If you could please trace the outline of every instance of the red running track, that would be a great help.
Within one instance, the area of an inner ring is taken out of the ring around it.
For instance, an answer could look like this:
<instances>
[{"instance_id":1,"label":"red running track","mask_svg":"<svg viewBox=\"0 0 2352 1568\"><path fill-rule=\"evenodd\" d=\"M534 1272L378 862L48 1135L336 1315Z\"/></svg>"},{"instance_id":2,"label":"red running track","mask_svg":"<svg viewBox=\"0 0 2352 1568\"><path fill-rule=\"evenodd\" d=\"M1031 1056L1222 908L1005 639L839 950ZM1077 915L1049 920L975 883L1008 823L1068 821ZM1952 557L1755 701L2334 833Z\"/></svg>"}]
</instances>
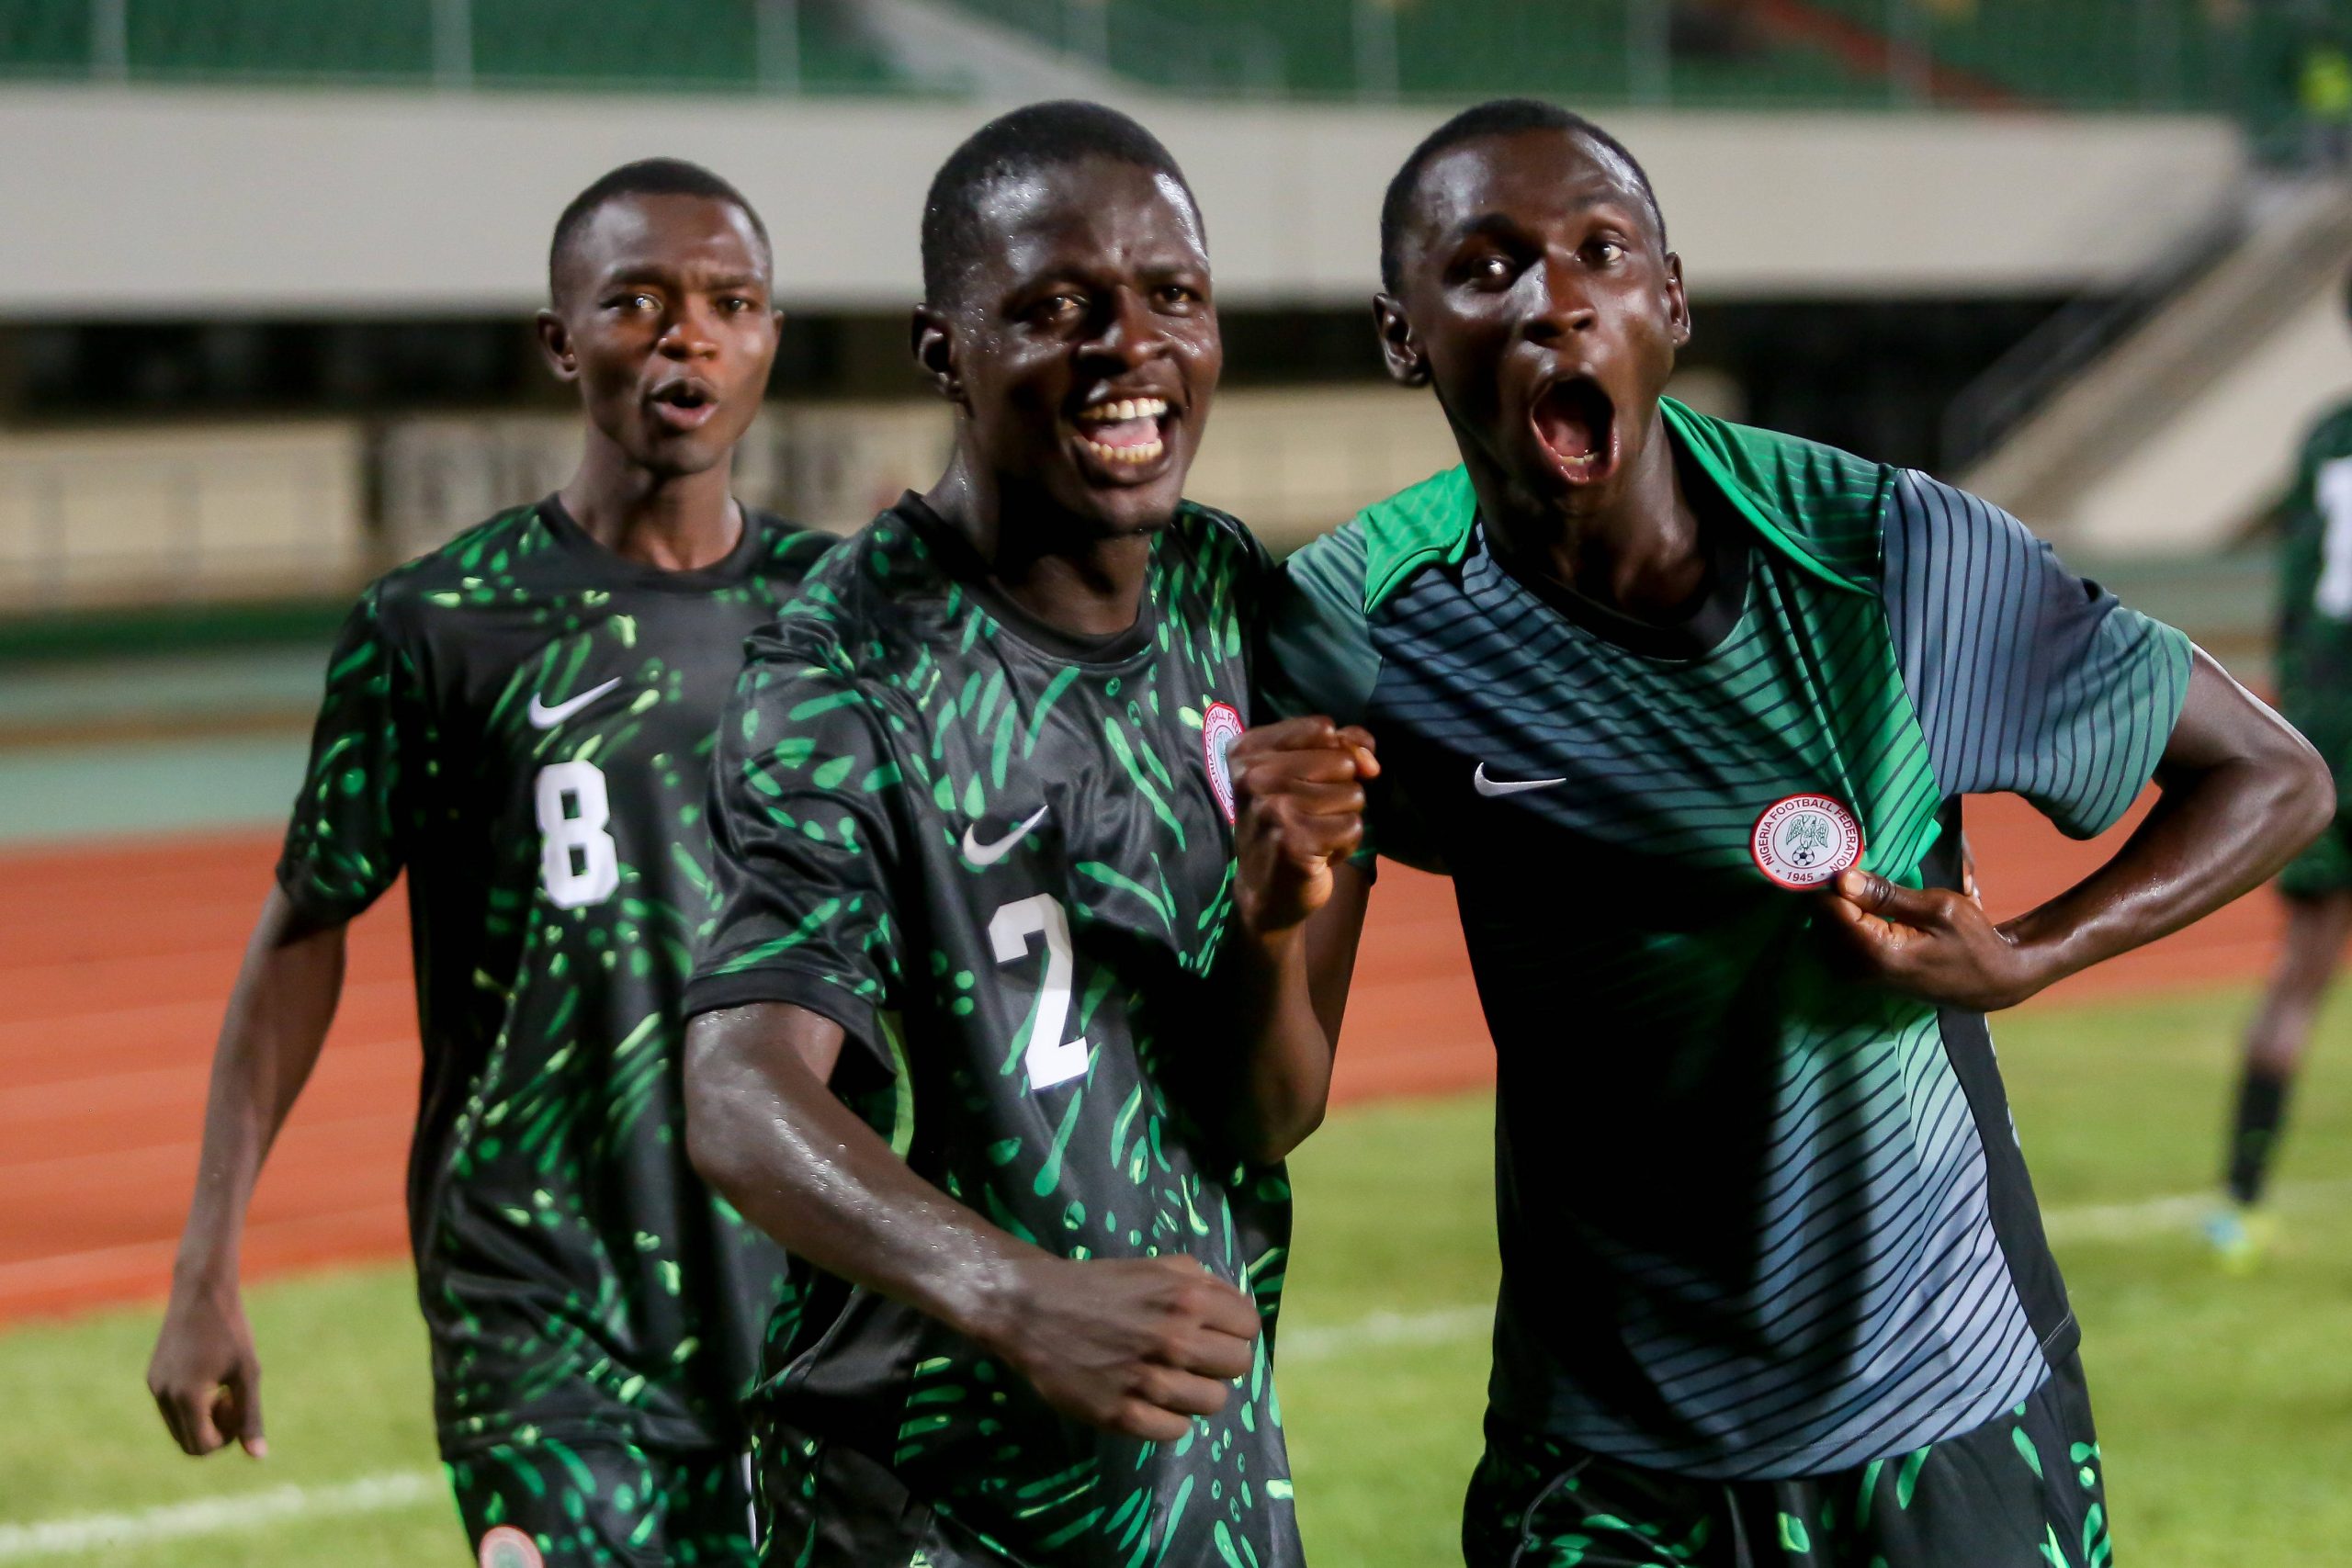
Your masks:
<instances>
[{"instance_id":1,"label":"red running track","mask_svg":"<svg viewBox=\"0 0 2352 1568\"><path fill-rule=\"evenodd\" d=\"M270 881L275 837L247 832L0 852L0 1322L162 1296L193 1177L212 1039L245 939ZM354 926L345 998L318 1070L279 1139L255 1196L243 1260L248 1276L403 1255L402 1172L418 1079L403 904L397 894ZM1492 1064L1445 882L1392 867L1383 874L1362 952L1336 1090L1341 1101L1464 1089L1491 1081ZM2259 973L2278 929L2274 899L2257 894L2183 932L2055 988L2058 1001L2241 979ZM2110 851L2121 832L2089 846L2064 840L2020 802L2007 797L1971 803L1971 831L1989 908L2011 914L2067 886Z\"/></svg>"}]
</instances>

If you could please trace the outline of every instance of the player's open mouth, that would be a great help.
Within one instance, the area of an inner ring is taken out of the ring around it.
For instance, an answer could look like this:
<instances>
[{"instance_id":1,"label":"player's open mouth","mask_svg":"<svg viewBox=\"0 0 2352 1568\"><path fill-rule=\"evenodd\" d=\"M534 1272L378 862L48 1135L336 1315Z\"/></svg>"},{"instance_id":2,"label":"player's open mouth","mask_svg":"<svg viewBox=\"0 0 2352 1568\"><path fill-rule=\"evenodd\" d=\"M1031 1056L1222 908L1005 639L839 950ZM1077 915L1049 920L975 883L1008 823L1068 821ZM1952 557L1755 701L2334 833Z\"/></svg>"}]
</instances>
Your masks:
<instances>
[{"instance_id":1,"label":"player's open mouth","mask_svg":"<svg viewBox=\"0 0 2352 1568\"><path fill-rule=\"evenodd\" d=\"M1531 417L1536 433L1562 477L1572 484L1588 484L1604 478L1614 466L1613 408L1606 393L1590 378L1576 377L1552 383L1538 398Z\"/></svg>"},{"instance_id":2,"label":"player's open mouth","mask_svg":"<svg viewBox=\"0 0 2352 1568\"><path fill-rule=\"evenodd\" d=\"M1072 420L1081 449L1097 463L1115 474L1142 469L1157 462L1167 454L1166 430L1171 418L1168 402L1159 397L1146 396L1099 400L1080 409Z\"/></svg>"},{"instance_id":3,"label":"player's open mouth","mask_svg":"<svg viewBox=\"0 0 2352 1568\"><path fill-rule=\"evenodd\" d=\"M655 389L650 400L655 418L673 430L689 431L700 428L716 414L719 402L716 390L704 382L693 378L665 383Z\"/></svg>"}]
</instances>

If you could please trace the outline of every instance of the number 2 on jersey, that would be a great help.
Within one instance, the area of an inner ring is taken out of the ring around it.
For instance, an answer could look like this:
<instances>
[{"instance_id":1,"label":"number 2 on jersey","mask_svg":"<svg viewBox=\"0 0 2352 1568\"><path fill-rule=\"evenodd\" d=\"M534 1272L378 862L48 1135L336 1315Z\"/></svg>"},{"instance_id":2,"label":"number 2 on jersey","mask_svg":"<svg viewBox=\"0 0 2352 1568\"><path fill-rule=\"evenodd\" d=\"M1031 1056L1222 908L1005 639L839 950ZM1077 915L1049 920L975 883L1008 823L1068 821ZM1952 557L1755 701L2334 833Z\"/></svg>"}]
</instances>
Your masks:
<instances>
[{"instance_id":1,"label":"number 2 on jersey","mask_svg":"<svg viewBox=\"0 0 2352 1568\"><path fill-rule=\"evenodd\" d=\"M2313 607L2321 614L2338 620L2352 618L2352 458L2338 458L2320 466L2315 478L2315 499L2324 520L2323 567L2313 595Z\"/></svg>"},{"instance_id":2,"label":"number 2 on jersey","mask_svg":"<svg viewBox=\"0 0 2352 1568\"><path fill-rule=\"evenodd\" d=\"M1022 1056L1032 1090L1042 1090L1084 1074L1091 1049L1084 1036L1065 1042L1061 1038L1069 1010L1074 959L1066 911L1053 896L1041 894L1002 905L989 923L989 936L1000 965L1019 961L1027 955L1030 937L1043 935L1046 946L1045 970Z\"/></svg>"},{"instance_id":3,"label":"number 2 on jersey","mask_svg":"<svg viewBox=\"0 0 2352 1568\"><path fill-rule=\"evenodd\" d=\"M607 830L609 805L605 775L592 761L571 761L549 764L539 771L535 780L536 813L542 838L542 883L548 897L560 908L575 908L602 902L616 889L618 879L616 845Z\"/></svg>"}]
</instances>

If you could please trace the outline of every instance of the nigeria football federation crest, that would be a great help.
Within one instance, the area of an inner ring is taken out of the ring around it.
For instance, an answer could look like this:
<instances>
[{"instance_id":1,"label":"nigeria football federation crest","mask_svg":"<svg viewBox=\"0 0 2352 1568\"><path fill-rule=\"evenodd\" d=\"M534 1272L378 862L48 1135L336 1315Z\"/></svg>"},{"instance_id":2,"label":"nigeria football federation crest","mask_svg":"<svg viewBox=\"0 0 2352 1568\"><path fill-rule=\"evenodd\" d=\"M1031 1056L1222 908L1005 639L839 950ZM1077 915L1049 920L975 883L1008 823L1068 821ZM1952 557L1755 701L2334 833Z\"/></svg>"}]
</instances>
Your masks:
<instances>
[{"instance_id":1,"label":"nigeria football federation crest","mask_svg":"<svg viewBox=\"0 0 2352 1568\"><path fill-rule=\"evenodd\" d=\"M1237 809L1228 761L1229 749L1243 732L1244 723L1237 709L1223 702L1212 702L1204 715L1203 730L1205 767L1214 795L1228 826L1237 821Z\"/></svg>"},{"instance_id":2,"label":"nigeria football federation crest","mask_svg":"<svg viewBox=\"0 0 2352 1568\"><path fill-rule=\"evenodd\" d=\"M1795 795L1774 803L1758 817L1751 835L1751 853L1758 869L1781 886L1802 890L1821 886L1860 860L1865 844L1858 819L1842 803L1823 795Z\"/></svg>"}]
</instances>

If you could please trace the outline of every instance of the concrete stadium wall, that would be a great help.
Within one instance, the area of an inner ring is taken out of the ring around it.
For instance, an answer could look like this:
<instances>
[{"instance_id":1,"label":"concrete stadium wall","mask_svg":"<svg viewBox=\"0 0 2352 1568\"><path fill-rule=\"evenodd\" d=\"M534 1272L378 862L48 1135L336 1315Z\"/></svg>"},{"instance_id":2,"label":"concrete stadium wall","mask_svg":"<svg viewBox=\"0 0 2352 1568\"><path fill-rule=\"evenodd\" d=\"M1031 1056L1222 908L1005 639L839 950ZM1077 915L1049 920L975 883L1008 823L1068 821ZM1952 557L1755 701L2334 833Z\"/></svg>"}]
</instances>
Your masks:
<instances>
[{"instance_id":1,"label":"concrete stadium wall","mask_svg":"<svg viewBox=\"0 0 2352 1568\"><path fill-rule=\"evenodd\" d=\"M232 600L341 592L358 578L371 558L364 525L363 434L346 422L324 421L266 425L206 426L0 436L0 613L196 599Z\"/></svg>"},{"instance_id":2,"label":"concrete stadium wall","mask_svg":"<svg viewBox=\"0 0 2352 1568\"><path fill-rule=\"evenodd\" d=\"M10 236L0 251L0 316L517 311L539 300L547 230L569 196L613 164L658 152L695 157L740 182L775 230L784 298L805 308L894 308L914 298L919 200L937 161L998 106L938 101L14 86L0 89L0 201ZM2218 120L2146 117L1626 113L1609 119L1652 171L1696 293L1709 299L2064 292L2120 282L2209 217L2245 172L2236 134ZM1376 209L1384 181L1443 108L1277 107L1141 97L1125 103L1165 137L1199 186L1225 299L1237 303L1352 303L1374 288Z\"/></svg>"}]
</instances>

